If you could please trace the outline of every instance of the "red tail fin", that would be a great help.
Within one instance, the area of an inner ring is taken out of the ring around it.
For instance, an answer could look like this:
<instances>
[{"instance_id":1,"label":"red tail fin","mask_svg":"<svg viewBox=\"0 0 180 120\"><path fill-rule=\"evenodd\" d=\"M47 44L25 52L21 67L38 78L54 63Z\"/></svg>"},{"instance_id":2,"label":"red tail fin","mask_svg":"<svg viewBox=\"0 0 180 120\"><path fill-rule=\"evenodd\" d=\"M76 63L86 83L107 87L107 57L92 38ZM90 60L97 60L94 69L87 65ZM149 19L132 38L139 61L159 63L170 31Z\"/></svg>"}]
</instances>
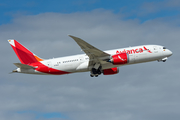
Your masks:
<instances>
[{"instance_id":1,"label":"red tail fin","mask_svg":"<svg viewBox=\"0 0 180 120\"><path fill-rule=\"evenodd\" d=\"M18 42L15 40L8 40L8 41L12 47L19 59L22 64L29 64L34 63L39 61L43 61L44 60L40 58L34 54Z\"/></svg>"}]
</instances>

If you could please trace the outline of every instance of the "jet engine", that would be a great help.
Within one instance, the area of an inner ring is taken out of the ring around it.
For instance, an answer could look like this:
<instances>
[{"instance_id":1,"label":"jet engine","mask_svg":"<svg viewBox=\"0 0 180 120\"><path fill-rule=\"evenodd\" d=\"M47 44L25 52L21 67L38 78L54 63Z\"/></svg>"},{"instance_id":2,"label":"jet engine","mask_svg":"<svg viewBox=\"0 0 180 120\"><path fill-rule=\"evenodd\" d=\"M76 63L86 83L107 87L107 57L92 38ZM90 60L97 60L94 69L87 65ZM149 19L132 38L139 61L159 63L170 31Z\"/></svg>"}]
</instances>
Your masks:
<instances>
[{"instance_id":1,"label":"jet engine","mask_svg":"<svg viewBox=\"0 0 180 120\"><path fill-rule=\"evenodd\" d=\"M106 75L113 75L119 73L119 68L115 67L116 68L105 69L103 70L103 74Z\"/></svg>"},{"instance_id":2,"label":"jet engine","mask_svg":"<svg viewBox=\"0 0 180 120\"><path fill-rule=\"evenodd\" d=\"M127 64L129 61L129 54L127 53L119 53L121 54L117 54L110 57L112 58L108 61L110 62L114 65L116 65Z\"/></svg>"}]
</instances>

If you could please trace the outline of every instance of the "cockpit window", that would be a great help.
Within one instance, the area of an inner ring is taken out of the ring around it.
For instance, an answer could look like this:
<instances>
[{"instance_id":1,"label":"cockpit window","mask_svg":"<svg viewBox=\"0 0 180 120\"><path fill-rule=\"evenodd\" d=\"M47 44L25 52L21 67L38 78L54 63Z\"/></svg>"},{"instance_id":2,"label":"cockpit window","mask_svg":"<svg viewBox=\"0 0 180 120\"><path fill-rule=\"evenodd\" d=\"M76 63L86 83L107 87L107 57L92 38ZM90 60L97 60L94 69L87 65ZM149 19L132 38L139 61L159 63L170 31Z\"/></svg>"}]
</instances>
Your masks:
<instances>
[{"instance_id":1,"label":"cockpit window","mask_svg":"<svg viewBox=\"0 0 180 120\"><path fill-rule=\"evenodd\" d=\"M166 49L166 47L163 47L163 49Z\"/></svg>"}]
</instances>

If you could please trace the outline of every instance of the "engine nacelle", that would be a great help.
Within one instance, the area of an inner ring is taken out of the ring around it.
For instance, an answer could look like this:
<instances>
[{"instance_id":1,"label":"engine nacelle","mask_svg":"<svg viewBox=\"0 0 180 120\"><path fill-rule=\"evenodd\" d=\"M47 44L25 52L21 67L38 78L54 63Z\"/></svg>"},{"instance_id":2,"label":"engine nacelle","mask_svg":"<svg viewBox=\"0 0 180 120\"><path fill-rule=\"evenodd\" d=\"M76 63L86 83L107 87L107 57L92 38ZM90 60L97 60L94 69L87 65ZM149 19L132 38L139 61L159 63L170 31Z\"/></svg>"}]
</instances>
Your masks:
<instances>
[{"instance_id":1,"label":"engine nacelle","mask_svg":"<svg viewBox=\"0 0 180 120\"><path fill-rule=\"evenodd\" d=\"M114 64L112 65L116 65L127 64L129 61L129 54L127 53L121 53L119 54L118 54L111 56L110 62Z\"/></svg>"},{"instance_id":2,"label":"engine nacelle","mask_svg":"<svg viewBox=\"0 0 180 120\"><path fill-rule=\"evenodd\" d=\"M119 68L115 67L116 68L105 69L103 70L103 74L106 75L113 75L119 73Z\"/></svg>"}]
</instances>

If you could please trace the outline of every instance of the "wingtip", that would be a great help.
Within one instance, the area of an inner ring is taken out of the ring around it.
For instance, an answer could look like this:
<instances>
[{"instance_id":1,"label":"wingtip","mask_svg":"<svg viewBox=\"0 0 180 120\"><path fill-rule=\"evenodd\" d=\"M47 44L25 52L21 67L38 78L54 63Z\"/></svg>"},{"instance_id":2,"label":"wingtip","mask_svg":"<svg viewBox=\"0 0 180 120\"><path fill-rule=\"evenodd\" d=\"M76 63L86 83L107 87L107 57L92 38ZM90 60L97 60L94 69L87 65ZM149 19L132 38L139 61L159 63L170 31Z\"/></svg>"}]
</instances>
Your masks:
<instances>
[{"instance_id":1,"label":"wingtip","mask_svg":"<svg viewBox=\"0 0 180 120\"><path fill-rule=\"evenodd\" d=\"M70 37L74 37L72 35L68 35Z\"/></svg>"},{"instance_id":2,"label":"wingtip","mask_svg":"<svg viewBox=\"0 0 180 120\"><path fill-rule=\"evenodd\" d=\"M72 38L74 38L72 39L78 38L78 37L71 35L67 35ZM79 38L79 39L80 39L81 38Z\"/></svg>"}]
</instances>

